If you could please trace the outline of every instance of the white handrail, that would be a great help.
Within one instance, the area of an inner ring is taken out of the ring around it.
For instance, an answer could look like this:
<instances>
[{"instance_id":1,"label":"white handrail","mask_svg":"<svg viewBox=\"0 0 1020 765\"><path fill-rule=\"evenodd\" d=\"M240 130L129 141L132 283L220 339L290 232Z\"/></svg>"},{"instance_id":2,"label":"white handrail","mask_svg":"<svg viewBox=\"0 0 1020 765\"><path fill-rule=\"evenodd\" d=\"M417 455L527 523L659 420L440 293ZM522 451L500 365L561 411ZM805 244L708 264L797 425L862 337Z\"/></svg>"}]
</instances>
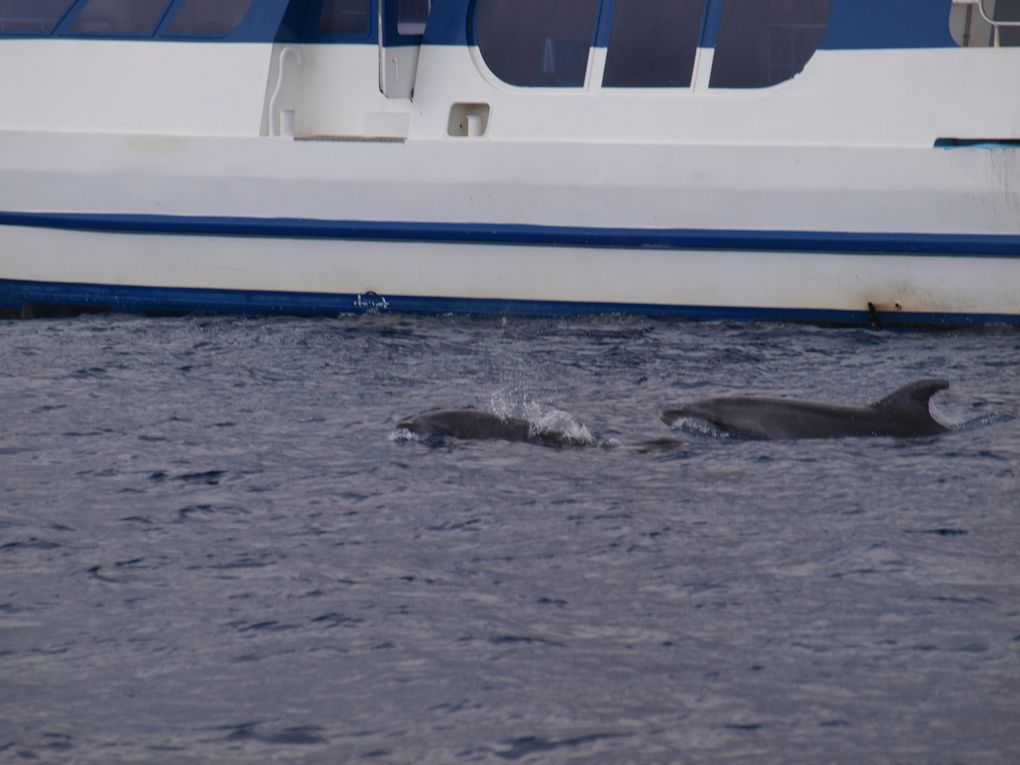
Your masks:
<instances>
[{"instance_id":1,"label":"white handrail","mask_svg":"<svg viewBox=\"0 0 1020 765\"><path fill-rule=\"evenodd\" d=\"M285 61L289 53L296 57L296 63L299 67L303 62L303 57L300 49L293 46L287 46L281 52L278 61L278 76L276 85L270 99L269 110L269 130L271 136L282 136L280 121L280 116L277 112L277 101L283 87L285 70Z\"/></svg>"}]
</instances>

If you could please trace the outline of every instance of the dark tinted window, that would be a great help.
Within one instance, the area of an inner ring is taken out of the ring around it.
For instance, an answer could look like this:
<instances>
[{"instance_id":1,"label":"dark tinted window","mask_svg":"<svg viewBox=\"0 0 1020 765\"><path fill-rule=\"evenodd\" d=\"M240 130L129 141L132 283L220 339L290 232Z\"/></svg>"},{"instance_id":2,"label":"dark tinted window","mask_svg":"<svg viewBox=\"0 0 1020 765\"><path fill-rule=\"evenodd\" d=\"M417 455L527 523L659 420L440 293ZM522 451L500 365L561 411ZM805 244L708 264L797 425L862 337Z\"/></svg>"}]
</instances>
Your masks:
<instances>
[{"instance_id":1,"label":"dark tinted window","mask_svg":"<svg viewBox=\"0 0 1020 765\"><path fill-rule=\"evenodd\" d=\"M603 85L611 87L686 87L690 85L702 21L703 0L617 0L613 18Z\"/></svg>"},{"instance_id":2,"label":"dark tinted window","mask_svg":"<svg viewBox=\"0 0 1020 765\"><path fill-rule=\"evenodd\" d=\"M829 0L724 0L710 83L713 88L753 88L770 86L791 78L802 70L821 42L828 20Z\"/></svg>"},{"instance_id":3,"label":"dark tinted window","mask_svg":"<svg viewBox=\"0 0 1020 765\"><path fill-rule=\"evenodd\" d=\"M430 6L430 0L397 0L397 30L399 35L419 36L424 34Z\"/></svg>"},{"instance_id":4,"label":"dark tinted window","mask_svg":"<svg viewBox=\"0 0 1020 765\"><path fill-rule=\"evenodd\" d=\"M47 34L52 31L70 7L74 0L0 0L0 34L18 33L23 34Z\"/></svg>"},{"instance_id":5,"label":"dark tinted window","mask_svg":"<svg viewBox=\"0 0 1020 765\"><path fill-rule=\"evenodd\" d=\"M326 0L323 6L318 25L318 31L322 34L360 34L367 35L370 29L368 0Z\"/></svg>"},{"instance_id":6,"label":"dark tinted window","mask_svg":"<svg viewBox=\"0 0 1020 765\"><path fill-rule=\"evenodd\" d=\"M107 36L148 36L153 33L169 4L168 0L91 0L77 16L70 29L71 34Z\"/></svg>"},{"instance_id":7,"label":"dark tinted window","mask_svg":"<svg viewBox=\"0 0 1020 765\"><path fill-rule=\"evenodd\" d=\"M1002 22L1020 22L1020 0L981 0L986 15L992 20Z\"/></svg>"},{"instance_id":8,"label":"dark tinted window","mask_svg":"<svg viewBox=\"0 0 1020 765\"><path fill-rule=\"evenodd\" d=\"M234 30L246 16L251 6L251 0L185 0L180 6L169 27L166 31L172 35L208 37L224 37Z\"/></svg>"},{"instance_id":9,"label":"dark tinted window","mask_svg":"<svg viewBox=\"0 0 1020 765\"><path fill-rule=\"evenodd\" d=\"M592 44L599 0L478 0L475 10L475 33L478 46L486 63L495 74L507 83L525 86L573 87L583 86L585 80L589 51Z\"/></svg>"},{"instance_id":10,"label":"dark tinted window","mask_svg":"<svg viewBox=\"0 0 1020 765\"><path fill-rule=\"evenodd\" d=\"M986 14L996 22L1012 22L1016 24L1020 23L1020 0L995 0L994 4L991 0L983 0ZM1020 46L1020 26L999 26L999 36L998 41L1000 46L1009 47L1015 47Z\"/></svg>"}]
</instances>

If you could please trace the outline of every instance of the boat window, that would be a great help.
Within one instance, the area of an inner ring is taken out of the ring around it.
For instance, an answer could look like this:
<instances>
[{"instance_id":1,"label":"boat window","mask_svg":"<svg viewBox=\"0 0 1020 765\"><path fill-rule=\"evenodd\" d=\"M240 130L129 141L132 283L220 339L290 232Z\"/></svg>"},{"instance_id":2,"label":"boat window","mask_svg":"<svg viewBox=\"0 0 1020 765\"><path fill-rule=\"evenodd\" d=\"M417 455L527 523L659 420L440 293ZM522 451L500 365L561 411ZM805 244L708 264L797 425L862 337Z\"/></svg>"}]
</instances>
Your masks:
<instances>
[{"instance_id":1,"label":"boat window","mask_svg":"<svg viewBox=\"0 0 1020 765\"><path fill-rule=\"evenodd\" d=\"M584 85L590 48L593 42L599 0L478 0L475 7L475 38L483 59L494 74L509 84L522 86L579 87Z\"/></svg>"},{"instance_id":2,"label":"boat window","mask_svg":"<svg viewBox=\"0 0 1020 765\"><path fill-rule=\"evenodd\" d=\"M402 36L420 36L424 34L430 7L431 0L397 0L397 33Z\"/></svg>"},{"instance_id":3,"label":"boat window","mask_svg":"<svg viewBox=\"0 0 1020 765\"><path fill-rule=\"evenodd\" d=\"M616 0L608 49L603 85L609 87L686 87L690 86L701 27L704 0Z\"/></svg>"},{"instance_id":4,"label":"boat window","mask_svg":"<svg viewBox=\"0 0 1020 765\"><path fill-rule=\"evenodd\" d=\"M171 35L178 36L211 37L224 37L231 33L244 19L251 7L251 0L220 0L212 3L207 0L184 0L165 32Z\"/></svg>"},{"instance_id":5,"label":"boat window","mask_svg":"<svg viewBox=\"0 0 1020 765\"><path fill-rule=\"evenodd\" d=\"M709 86L720 88L757 88L770 86L790 79L800 72L817 49L825 33L829 12L829 0L724 0Z\"/></svg>"},{"instance_id":6,"label":"boat window","mask_svg":"<svg viewBox=\"0 0 1020 765\"><path fill-rule=\"evenodd\" d=\"M985 14L992 20L996 22L1020 22L1020 0L980 0Z\"/></svg>"},{"instance_id":7,"label":"boat window","mask_svg":"<svg viewBox=\"0 0 1020 765\"><path fill-rule=\"evenodd\" d=\"M981 0L985 15L994 22L998 34L997 45L1011 47L1020 46L1020 0Z\"/></svg>"},{"instance_id":8,"label":"boat window","mask_svg":"<svg viewBox=\"0 0 1020 765\"><path fill-rule=\"evenodd\" d=\"M356 34L367 35L370 29L369 10L369 0L326 0L323 5L318 25L318 33L323 34Z\"/></svg>"},{"instance_id":9,"label":"boat window","mask_svg":"<svg viewBox=\"0 0 1020 765\"><path fill-rule=\"evenodd\" d=\"M0 0L0 34L50 34L75 0Z\"/></svg>"},{"instance_id":10,"label":"boat window","mask_svg":"<svg viewBox=\"0 0 1020 765\"><path fill-rule=\"evenodd\" d=\"M168 0L90 0L79 13L68 31L75 35L116 36L151 36L169 4Z\"/></svg>"}]
</instances>

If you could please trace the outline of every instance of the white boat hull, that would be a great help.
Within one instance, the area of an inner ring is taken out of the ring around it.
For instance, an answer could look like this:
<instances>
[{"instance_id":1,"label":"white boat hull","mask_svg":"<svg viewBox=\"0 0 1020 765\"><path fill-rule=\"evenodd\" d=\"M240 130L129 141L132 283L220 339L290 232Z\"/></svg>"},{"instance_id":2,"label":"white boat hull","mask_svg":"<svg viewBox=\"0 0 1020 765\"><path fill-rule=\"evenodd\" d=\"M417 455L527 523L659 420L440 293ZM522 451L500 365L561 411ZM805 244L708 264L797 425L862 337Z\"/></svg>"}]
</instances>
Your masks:
<instances>
[{"instance_id":1,"label":"white boat hull","mask_svg":"<svg viewBox=\"0 0 1020 765\"><path fill-rule=\"evenodd\" d=\"M591 247L279 237L178 235L66 230L43 227L5 226L0 228L4 249L0 254L0 292L8 309L58 304L126 311L209 311L306 314L332 314L372 310L537 314L541 315L626 312L713 317L782 318L833 322L966 323L977 321L1016 321L1020 313L1020 258L930 255L850 254L804 251L741 251L729 249L632 249Z\"/></svg>"}]
</instances>

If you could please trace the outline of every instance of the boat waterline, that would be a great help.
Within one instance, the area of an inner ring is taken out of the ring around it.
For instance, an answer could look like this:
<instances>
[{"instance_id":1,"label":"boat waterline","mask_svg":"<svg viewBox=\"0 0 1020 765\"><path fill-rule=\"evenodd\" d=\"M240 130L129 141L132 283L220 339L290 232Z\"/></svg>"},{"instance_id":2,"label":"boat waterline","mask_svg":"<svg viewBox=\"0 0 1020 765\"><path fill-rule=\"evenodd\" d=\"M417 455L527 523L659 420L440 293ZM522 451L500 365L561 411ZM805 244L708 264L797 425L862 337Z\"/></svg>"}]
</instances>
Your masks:
<instances>
[{"instance_id":1,"label":"boat waterline","mask_svg":"<svg viewBox=\"0 0 1020 765\"><path fill-rule=\"evenodd\" d=\"M751 234L725 248L721 239L698 243L693 235L687 248L645 247L537 243L529 229L530 243L488 240L450 241L436 232L437 241L374 239L369 228L359 230L360 238L285 235L285 223L267 220L265 236L149 233L3 225L0 232L11 247L0 254L0 305L15 311L27 304L63 304L121 311L325 314L386 310L411 312L546 315L612 313L855 323L870 320L893 324L957 324L1019 321L1020 295L1012 287L1020 278L1020 260L1008 237L986 237L979 255L947 254L961 242L931 236L934 253L920 250L921 238L900 240L898 253L877 237L845 236L838 249L779 248L779 235L764 238L751 250ZM825 239L790 238L803 245Z\"/></svg>"}]
</instances>

